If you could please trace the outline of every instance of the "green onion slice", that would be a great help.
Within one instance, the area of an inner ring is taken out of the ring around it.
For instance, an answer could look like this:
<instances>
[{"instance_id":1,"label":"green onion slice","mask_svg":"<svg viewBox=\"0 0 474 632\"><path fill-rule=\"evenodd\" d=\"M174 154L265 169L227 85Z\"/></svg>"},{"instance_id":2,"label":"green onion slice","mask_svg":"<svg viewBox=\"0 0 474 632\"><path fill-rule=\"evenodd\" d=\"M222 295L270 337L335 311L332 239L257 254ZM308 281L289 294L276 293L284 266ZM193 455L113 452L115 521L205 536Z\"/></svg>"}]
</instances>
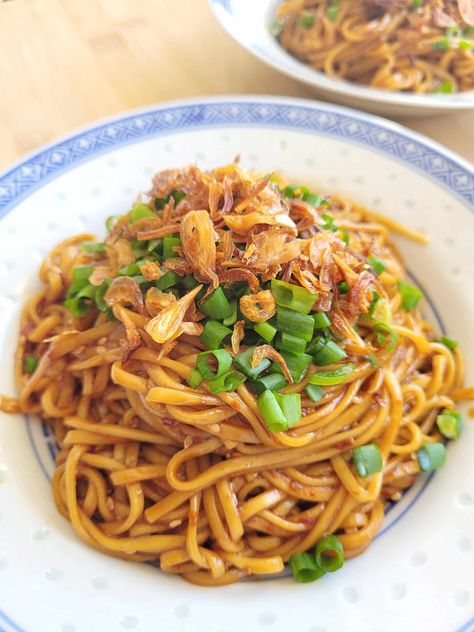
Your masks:
<instances>
[{"instance_id":1,"label":"green onion slice","mask_svg":"<svg viewBox=\"0 0 474 632\"><path fill-rule=\"evenodd\" d=\"M186 380L189 386L193 388L198 388L201 383L203 379L203 377L198 369L193 369L189 375Z\"/></svg>"},{"instance_id":2,"label":"green onion slice","mask_svg":"<svg viewBox=\"0 0 474 632\"><path fill-rule=\"evenodd\" d=\"M287 386L287 382L283 375L278 373L271 373L267 375L251 381L250 385L255 393L259 395L266 390L276 391Z\"/></svg>"},{"instance_id":3,"label":"green onion slice","mask_svg":"<svg viewBox=\"0 0 474 632\"><path fill-rule=\"evenodd\" d=\"M156 214L146 205L142 203L136 203L134 205L129 213L129 219L130 223L134 223L138 221L147 217L156 217Z\"/></svg>"},{"instance_id":4,"label":"green onion slice","mask_svg":"<svg viewBox=\"0 0 474 632\"><path fill-rule=\"evenodd\" d=\"M375 444L368 444L352 449L352 456L354 461L354 465L358 476L365 477L371 474L379 472L382 470L382 456L379 447Z\"/></svg>"},{"instance_id":5,"label":"green onion slice","mask_svg":"<svg viewBox=\"0 0 474 632\"><path fill-rule=\"evenodd\" d=\"M223 319L223 323L225 326L229 326L234 325L237 320L238 312L238 305L237 300L234 299L230 301L230 304L232 311L231 315ZM263 323L261 324L265 324L267 323Z\"/></svg>"},{"instance_id":6,"label":"green onion slice","mask_svg":"<svg viewBox=\"0 0 474 632\"><path fill-rule=\"evenodd\" d=\"M282 432L287 430L289 426L287 419L273 392L269 390L265 390L257 399L258 406L261 414L264 419L266 424L271 432Z\"/></svg>"},{"instance_id":7,"label":"green onion slice","mask_svg":"<svg viewBox=\"0 0 474 632\"><path fill-rule=\"evenodd\" d=\"M106 252L106 248L104 243L88 242L90 243L86 243L82 244L81 248L84 252L91 253L95 253L102 254Z\"/></svg>"},{"instance_id":8,"label":"green onion slice","mask_svg":"<svg viewBox=\"0 0 474 632\"><path fill-rule=\"evenodd\" d=\"M442 336L438 341L452 351L454 351L457 347L459 343L455 340L454 339L449 337L450 336Z\"/></svg>"},{"instance_id":9,"label":"green onion slice","mask_svg":"<svg viewBox=\"0 0 474 632\"><path fill-rule=\"evenodd\" d=\"M298 355L288 352L282 351L281 354L285 361L291 375L296 383L300 382L304 376L308 368L312 361L312 356L308 354L302 354ZM272 373L282 373L279 363L274 362L270 369Z\"/></svg>"},{"instance_id":10,"label":"green onion slice","mask_svg":"<svg viewBox=\"0 0 474 632\"><path fill-rule=\"evenodd\" d=\"M197 367L202 376L206 379L209 380L215 379L228 372L232 363L232 356L224 349L218 349L199 353L197 357ZM217 362L217 367L215 373L211 368L208 361L213 356Z\"/></svg>"},{"instance_id":11,"label":"green onion slice","mask_svg":"<svg viewBox=\"0 0 474 632\"><path fill-rule=\"evenodd\" d=\"M444 436L449 439L457 439L461 433L462 427L462 418L460 413L455 410L446 410L437 416L436 421L437 427Z\"/></svg>"},{"instance_id":12,"label":"green onion slice","mask_svg":"<svg viewBox=\"0 0 474 632\"><path fill-rule=\"evenodd\" d=\"M376 338L378 343L383 346L387 345L387 350L392 351L396 347L398 343L399 337L398 333L393 330L390 326L383 322L379 322L374 326L374 331L376 334Z\"/></svg>"},{"instance_id":13,"label":"green onion slice","mask_svg":"<svg viewBox=\"0 0 474 632\"><path fill-rule=\"evenodd\" d=\"M416 452L419 465L421 471L425 472L437 469L444 465L446 457L446 447L441 443L427 443Z\"/></svg>"},{"instance_id":14,"label":"green onion slice","mask_svg":"<svg viewBox=\"0 0 474 632\"><path fill-rule=\"evenodd\" d=\"M169 271L164 274L157 280L155 284L158 289L163 290L170 288L176 285L182 278L177 274L173 271Z\"/></svg>"},{"instance_id":15,"label":"green onion slice","mask_svg":"<svg viewBox=\"0 0 474 632\"><path fill-rule=\"evenodd\" d=\"M413 310L417 307L418 303L422 296L422 292L416 287L404 281L399 280L397 286L402 298L402 307L407 311Z\"/></svg>"},{"instance_id":16,"label":"green onion slice","mask_svg":"<svg viewBox=\"0 0 474 632\"><path fill-rule=\"evenodd\" d=\"M323 312L318 312L313 315L316 330L317 329L322 329L329 328L331 324L331 322L327 314Z\"/></svg>"},{"instance_id":17,"label":"green onion slice","mask_svg":"<svg viewBox=\"0 0 474 632\"><path fill-rule=\"evenodd\" d=\"M308 384L305 389L306 394L307 394L312 401L316 403L317 402L324 397L325 393L323 389L319 386L314 384Z\"/></svg>"},{"instance_id":18,"label":"green onion slice","mask_svg":"<svg viewBox=\"0 0 474 632\"><path fill-rule=\"evenodd\" d=\"M303 314L308 314L313 306L316 299L316 295L310 292L303 287L276 279L271 279L271 292L277 305L294 310Z\"/></svg>"},{"instance_id":19,"label":"green onion slice","mask_svg":"<svg viewBox=\"0 0 474 632\"><path fill-rule=\"evenodd\" d=\"M23 361L23 370L25 374L33 374L36 369L39 362L39 360L36 356L32 355L25 355Z\"/></svg>"},{"instance_id":20,"label":"green onion slice","mask_svg":"<svg viewBox=\"0 0 474 632\"><path fill-rule=\"evenodd\" d=\"M245 382L247 378L244 374L237 371L230 371L214 379L208 381L208 387L211 393L216 394L223 392L235 391L238 386Z\"/></svg>"},{"instance_id":21,"label":"green onion slice","mask_svg":"<svg viewBox=\"0 0 474 632\"><path fill-rule=\"evenodd\" d=\"M224 339L232 334L232 330L230 328L226 327L219 322L214 320L208 320L204 326L204 330L200 337L200 341L209 349L219 349L222 345Z\"/></svg>"},{"instance_id":22,"label":"green onion slice","mask_svg":"<svg viewBox=\"0 0 474 632\"><path fill-rule=\"evenodd\" d=\"M275 343L275 347L280 350L287 351L299 355L305 352L306 346L306 341L301 338L285 332L282 332Z\"/></svg>"},{"instance_id":23,"label":"green onion slice","mask_svg":"<svg viewBox=\"0 0 474 632\"><path fill-rule=\"evenodd\" d=\"M166 262L167 259L173 258L178 256L177 251L176 253L175 248L181 246L181 241L179 236L173 235L166 235L163 239L163 258Z\"/></svg>"},{"instance_id":24,"label":"green onion slice","mask_svg":"<svg viewBox=\"0 0 474 632\"><path fill-rule=\"evenodd\" d=\"M352 364L347 364L333 370L316 372L311 376L309 381L311 384L322 385L337 385L346 381L346 378L354 372L355 368Z\"/></svg>"},{"instance_id":25,"label":"green onion slice","mask_svg":"<svg viewBox=\"0 0 474 632\"><path fill-rule=\"evenodd\" d=\"M271 325L270 323L266 322L261 322L254 326L255 332L260 336L267 342L271 342L275 336L277 332L276 328Z\"/></svg>"},{"instance_id":26,"label":"green onion slice","mask_svg":"<svg viewBox=\"0 0 474 632\"><path fill-rule=\"evenodd\" d=\"M262 359L260 363L255 367L251 367L251 361L255 347L249 347L248 349L234 358L234 363L248 378L255 379L261 372L265 370L271 365L271 361L267 358Z\"/></svg>"},{"instance_id":27,"label":"green onion slice","mask_svg":"<svg viewBox=\"0 0 474 632\"><path fill-rule=\"evenodd\" d=\"M276 322L276 328L280 331L302 338L308 342L312 339L314 330L314 321L313 316L304 314L280 306L277 307Z\"/></svg>"},{"instance_id":28,"label":"green onion slice","mask_svg":"<svg viewBox=\"0 0 474 632\"><path fill-rule=\"evenodd\" d=\"M323 345L321 349L315 353L314 358L315 363L319 366L326 366L337 362L347 357L347 353L339 346L335 342L331 340L326 340Z\"/></svg>"},{"instance_id":29,"label":"green onion slice","mask_svg":"<svg viewBox=\"0 0 474 632\"><path fill-rule=\"evenodd\" d=\"M304 28L308 29L312 27L314 23L314 15L308 13L304 13L299 17L298 24L298 25Z\"/></svg>"},{"instance_id":30,"label":"green onion slice","mask_svg":"<svg viewBox=\"0 0 474 632\"><path fill-rule=\"evenodd\" d=\"M386 266L385 262L381 259L372 256L368 258L368 262L371 267L374 271L377 276L378 276L385 270Z\"/></svg>"},{"instance_id":31,"label":"green onion slice","mask_svg":"<svg viewBox=\"0 0 474 632\"><path fill-rule=\"evenodd\" d=\"M308 583L316 580L323 576L325 572L317 563L314 556L306 551L302 553L296 553L289 558L289 567L296 581L300 583Z\"/></svg>"},{"instance_id":32,"label":"green onion slice","mask_svg":"<svg viewBox=\"0 0 474 632\"><path fill-rule=\"evenodd\" d=\"M339 539L335 535L331 534L324 537L318 541L315 547L315 559L318 566L326 572L334 572L340 569L344 563L344 554L343 547Z\"/></svg>"},{"instance_id":33,"label":"green onion slice","mask_svg":"<svg viewBox=\"0 0 474 632\"><path fill-rule=\"evenodd\" d=\"M221 287L217 287L207 300L200 305L200 310L212 318L217 320L221 320L231 316L233 310L222 288Z\"/></svg>"},{"instance_id":34,"label":"green onion slice","mask_svg":"<svg viewBox=\"0 0 474 632\"><path fill-rule=\"evenodd\" d=\"M288 426L291 427L297 423L301 418L302 411L301 406L301 397L299 393L295 393L281 394L275 393L275 397L285 416Z\"/></svg>"}]
</instances>

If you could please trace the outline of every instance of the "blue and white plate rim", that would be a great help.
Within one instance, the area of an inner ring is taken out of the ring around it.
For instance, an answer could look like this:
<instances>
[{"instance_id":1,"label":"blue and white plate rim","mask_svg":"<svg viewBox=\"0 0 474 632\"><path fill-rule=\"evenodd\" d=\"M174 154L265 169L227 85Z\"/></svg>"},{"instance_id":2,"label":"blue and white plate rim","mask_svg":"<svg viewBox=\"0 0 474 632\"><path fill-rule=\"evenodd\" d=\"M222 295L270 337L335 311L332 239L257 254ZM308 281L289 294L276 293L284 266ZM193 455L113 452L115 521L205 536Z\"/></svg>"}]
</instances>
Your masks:
<instances>
[{"instance_id":1,"label":"blue and white plate rim","mask_svg":"<svg viewBox=\"0 0 474 632\"><path fill-rule=\"evenodd\" d=\"M474 213L474 167L467 161L448 149L422 135L383 118L344 107L311 100L262 96L236 96L228 96L182 100L141 108L104 119L75 131L31 153L0 176L0 220L25 198L54 178L99 155L120 147L156 136L215 127L284 127L342 138L346 141L369 147L417 170L463 201L469 211ZM0 632L23 631L0 609ZM419 498L428 484L431 477L426 479L404 510L389 526L393 526ZM474 624L474 617L456 632L468 632ZM432 303L431 308L442 327L436 308ZM25 419L32 444L30 421Z\"/></svg>"}]
</instances>

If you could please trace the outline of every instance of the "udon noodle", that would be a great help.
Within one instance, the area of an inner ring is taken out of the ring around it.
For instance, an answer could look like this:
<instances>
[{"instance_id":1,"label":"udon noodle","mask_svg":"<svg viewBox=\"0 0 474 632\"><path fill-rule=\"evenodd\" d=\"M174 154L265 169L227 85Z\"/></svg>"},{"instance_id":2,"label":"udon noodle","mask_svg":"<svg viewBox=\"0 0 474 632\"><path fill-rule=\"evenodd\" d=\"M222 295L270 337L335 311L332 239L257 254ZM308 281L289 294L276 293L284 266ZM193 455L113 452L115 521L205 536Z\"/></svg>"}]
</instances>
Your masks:
<instances>
[{"instance_id":1,"label":"udon noodle","mask_svg":"<svg viewBox=\"0 0 474 632\"><path fill-rule=\"evenodd\" d=\"M273 27L281 45L292 55L329 76L392 91L406 91L420 93L465 91L474 89L474 4L471 0L365 0L285 0L278 6L278 18Z\"/></svg>"},{"instance_id":2,"label":"udon noodle","mask_svg":"<svg viewBox=\"0 0 474 632\"><path fill-rule=\"evenodd\" d=\"M0 398L2 410L40 415L53 429L59 449L52 487L56 506L84 542L100 551L127 560L157 562L164 571L201 585L226 585L246 577L281 573L287 560L310 549L326 535L335 533L347 559L363 552L380 529L387 504L398 501L420 474L420 451L431 445L443 448L438 415L452 411L463 396L463 358L454 340L440 337L418 311L419 291L409 283L404 265L390 237L391 230L423 243L424 237L337 196L319 196L302 186L286 185L281 177L246 173L237 162L205 173L194 167L158 172L145 202L139 198L128 214L108 219L104 243L85 233L66 240L51 251L39 270L42 289L26 303L22 313L15 368L20 398ZM202 354L209 346L220 349L219 364L205 366L217 375L226 357L234 362L219 390L218 378L202 380ZM381 463L364 474L356 464L357 449L371 445ZM269 398L279 402L277 423L262 403L262 383ZM296 419L283 404L297 401L302 407ZM276 396L264 375L281 382ZM266 365L252 381L245 374ZM246 365L238 358L252 346ZM282 329L269 345L271 329ZM311 320L309 337L298 327L306 327Z\"/></svg>"}]
</instances>

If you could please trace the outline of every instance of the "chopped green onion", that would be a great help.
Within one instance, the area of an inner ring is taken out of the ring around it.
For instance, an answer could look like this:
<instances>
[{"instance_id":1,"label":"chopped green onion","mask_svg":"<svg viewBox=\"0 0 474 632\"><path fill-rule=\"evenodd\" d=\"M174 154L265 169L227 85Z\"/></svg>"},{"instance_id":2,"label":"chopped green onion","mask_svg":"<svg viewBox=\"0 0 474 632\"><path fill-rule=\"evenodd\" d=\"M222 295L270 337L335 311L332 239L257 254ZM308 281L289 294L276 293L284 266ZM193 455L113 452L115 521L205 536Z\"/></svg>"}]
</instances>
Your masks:
<instances>
[{"instance_id":1,"label":"chopped green onion","mask_svg":"<svg viewBox=\"0 0 474 632\"><path fill-rule=\"evenodd\" d=\"M170 288L176 285L182 278L173 271L169 271L164 274L157 280L155 284L158 289L163 290Z\"/></svg>"},{"instance_id":2,"label":"chopped green onion","mask_svg":"<svg viewBox=\"0 0 474 632\"><path fill-rule=\"evenodd\" d=\"M339 228L339 232L341 233L341 238L344 243L348 246L349 246L350 240L350 236L349 232L345 229L341 228Z\"/></svg>"},{"instance_id":3,"label":"chopped green onion","mask_svg":"<svg viewBox=\"0 0 474 632\"><path fill-rule=\"evenodd\" d=\"M298 337L288 333L282 332L275 343L275 347L280 350L288 351L297 355L304 353L306 348L306 341Z\"/></svg>"},{"instance_id":4,"label":"chopped green onion","mask_svg":"<svg viewBox=\"0 0 474 632\"><path fill-rule=\"evenodd\" d=\"M326 13L329 20L333 22L337 20L338 15L339 11L339 0L330 0L330 3Z\"/></svg>"},{"instance_id":5,"label":"chopped green onion","mask_svg":"<svg viewBox=\"0 0 474 632\"><path fill-rule=\"evenodd\" d=\"M200 309L207 315L214 319L219 320L229 317L232 313L232 308L222 288L221 287L217 287L207 300L200 305Z\"/></svg>"},{"instance_id":6,"label":"chopped green onion","mask_svg":"<svg viewBox=\"0 0 474 632\"><path fill-rule=\"evenodd\" d=\"M89 265L82 265L74 268L72 272L72 280L71 284L68 289L67 298L70 298L78 293L82 289L89 284L89 278L94 270L93 266Z\"/></svg>"},{"instance_id":7,"label":"chopped green onion","mask_svg":"<svg viewBox=\"0 0 474 632\"><path fill-rule=\"evenodd\" d=\"M270 366L271 362L268 358L262 359L260 363L255 367L251 367L251 361L252 357L255 347L249 347L248 349L234 358L234 363L248 378L255 379L259 374Z\"/></svg>"},{"instance_id":8,"label":"chopped green onion","mask_svg":"<svg viewBox=\"0 0 474 632\"><path fill-rule=\"evenodd\" d=\"M257 401L259 409L268 427L271 432L280 432L288 430L288 422L273 392L269 390L265 390L258 398Z\"/></svg>"},{"instance_id":9,"label":"chopped green onion","mask_svg":"<svg viewBox=\"0 0 474 632\"><path fill-rule=\"evenodd\" d=\"M375 355L374 354L370 354L366 356L366 360L370 363L371 367L374 369L378 368L378 363Z\"/></svg>"},{"instance_id":10,"label":"chopped green onion","mask_svg":"<svg viewBox=\"0 0 474 632\"><path fill-rule=\"evenodd\" d=\"M178 205L180 201L184 198L186 194L182 191L177 189L173 189L166 197L160 198L156 198L154 204L156 210L163 210L169 202L171 197L173 198L176 206Z\"/></svg>"},{"instance_id":11,"label":"chopped green onion","mask_svg":"<svg viewBox=\"0 0 474 632\"><path fill-rule=\"evenodd\" d=\"M337 362L347 357L347 353L338 345L334 341L330 340L326 340L322 347L314 356L314 362L319 366L326 366Z\"/></svg>"},{"instance_id":12,"label":"chopped green onion","mask_svg":"<svg viewBox=\"0 0 474 632\"><path fill-rule=\"evenodd\" d=\"M287 365L289 371L293 379L296 383L300 382L312 361L312 356L307 354L296 355L292 353L283 351L281 354ZM282 373L280 365L274 361L270 370L273 373Z\"/></svg>"},{"instance_id":13,"label":"chopped green onion","mask_svg":"<svg viewBox=\"0 0 474 632\"><path fill-rule=\"evenodd\" d=\"M317 329L324 329L330 327L331 323L330 319L329 318L326 313L322 312L318 312L314 314L313 315L314 322L316 330Z\"/></svg>"},{"instance_id":14,"label":"chopped green onion","mask_svg":"<svg viewBox=\"0 0 474 632\"><path fill-rule=\"evenodd\" d=\"M306 352L313 356L313 357L323 348L325 344L327 339L325 337L321 336L317 336L308 344Z\"/></svg>"},{"instance_id":15,"label":"chopped green onion","mask_svg":"<svg viewBox=\"0 0 474 632\"><path fill-rule=\"evenodd\" d=\"M287 382L283 375L278 373L271 373L267 375L262 377L255 380L252 380L250 384L254 392L259 396L265 390L269 390L273 391L278 390L287 386Z\"/></svg>"},{"instance_id":16,"label":"chopped green onion","mask_svg":"<svg viewBox=\"0 0 474 632\"><path fill-rule=\"evenodd\" d=\"M25 355L23 362L23 372L26 374L32 374L36 370L39 360L36 356L32 355Z\"/></svg>"},{"instance_id":17,"label":"chopped green onion","mask_svg":"<svg viewBox=\"0 0 474 632\"><path fill-rule=\"evenodd\" d=\"M378 322L374 328L374 332L376 333L376 338L378 343L383 346L387 345L387 351L391 351L397 346L399 338L399 334L392 329L388 324L382 322Z\"/></svg>"},{"instance_id":18,"label":"chopped green onion","mask_svg":"<svg viewBox=\"0 0 474 632\"><path fill-rule=\"evenodd\" d=\"M462 32L461 28L457 26L453 26L455 27L450 27L446 28L445 32L448 37L451 38L457 38L461 36Z\"/></svg>"},{"instance_id":19,"label":"chopped green onion","mask_svg":"<svg viewBox=\"0 0 474 632\"><path fill-rule=\"evenodd\" d=\"M294 310L303 314L308 314L313 306L316 299L316 296L304 288L300 286L275 279L271 279L271 292L277 305L286 308Z\"/></svg>"},{"instance_id":20,"label":"chopped green onion","mask_svg":"<svg viewBox=\"0 0 474 632\"><path fill-rule=\"evenodd\" d=\"M289 567L296 581L300 583L308 583L316 580L323 576L325 572L317 563L314 556L306 551L301 553L296 553L289 558Z\"/></svg>"},{"instance_id":21,"label":"chopped green onion","mask_svg":"<svg viewBox=\"0 0 474 632\"><path fill-rule=\"evenodd\" d=\"M134 262L134 263L127 265L123 267L119 270L119 275L124 276L132 276L139 275L140 273L140 267L137 262Z\"/></svg>"},{"instance_id":22,"label":"chopped green onion","mask_svg":"<svg viewBox=\"0 0 474 632\"><path fill-rule=\"evenodd\" d=\"M186 290L191 290L199 284L191 273L190 275L187 275L182 279L181 284Z\"/></svg>"},{"instance_id":23,"label":"chopped green onion","mask_svg":"<svg viewBox=\"0 0 474 632\"><path fill-rule=\"evenodd\" d=\"M324 397L325 393L324 391L320 386L312 384L308 384L305 389L306 394L307 394L312 401L316 403L317 402L323 397Z\"/></svg>"},{"instance_id":24,"label":"chopped green onion","mask_svg":"<svg viewBox=\"0 0 474 632\"><path fill-rule=\"evenodd\" d=\"M230 304L232 311L231 315L223 319L223 324L226 326L234 325L237 320L238 309L238 305L237 300L232 300L231 299ZM264 324L266 323L261 323Z\"/></svg>"},{"instance_id":25,"label":"chopped green onion","mask_svg":"<svg viewBox=\"0 0 474 632\"><path fill-rule=\"evenodd\" d=\"M146 205L142 203L136 203L134 205L129 213L129 219L130 223L134 223L142 219L149 217L156 217L156 214Z\"/></svg>"},{"instance_id":26,"label":"chopped green onion","mask_svg":"<svg viewBox=\"0 0 474 632\"><path fill-rule=\"evenodd\" d=\"M425 472L434 470L444 465L446 457L446 447L441 443L427 443L416 452L419 465L421 471Z\"/></svg>"},{"instance_id":27,"label":"chopped green onion","mask_svg":"<svg viewBox=\"0 0 474 632\"><path fill-rule=\"evenodd\" d=\"M300 193L302 188L304 192L305 187L301 187L300 185L292 184L288 184L283 190L283 195L288 198L294 199L294 198L298 197L298 193Z\"/></svg>"},{"instance_id":28,"label":"chopped green onion","mask_svg":"<svg viewBox=\"0 0 474 632\"><path fill-rule=\"evenodd\" d=\"M322 227L324 230L328 230L334 232L338 231L338 227L334 224L334 220L332 216L326 213L322 215L322 219L324 220Z\"/></svg>"},{"instance_id":29,"label":"chopped green onion","mask_svg":"<svg viewBox=\"0 0 474 632\"><path fill-rule=\"evenodd\" d=\"M228 392L235 391L241 384L245 382L247 378L244 374L237 371L230 371L214 379L208 381L208 386L211 393L216 394L223 392Z\"/></svg>"},{"instance_id":30,"label":"chopped green onion","mask_svg":"<svg viewBox=\"0 0 474 632\"><path fill-rule=\"evenodd\" d=\"M386 264L384 260L372 256L368 258L368 262L371 267L374 271L377 276L379 276L385 269L386 268Z\"/></svg>"},{"instance_id":31,"label":"chopped green onion","mask_svg":"<svg viewBox=\"0 0 474 632\"><path fill-rule=\"evenodd\" d=\"M199 353L197 357L197 368L201 374L205 379L210 380L217 378L228 372L232 363L232 358L228 351L224 349L217 349ZM214 372L209 365L208 360L213 357L214 357L217 362L216 372Z\"/></svg>"},{"instance_id":32,"label":"chopped green onion","mask_svg":"<svg viewBox=\"0 0 474 632\"><path fill-rule=\"evenodd\" d=\"M455 410L446 410L437 416L436 421L438 428L443 435L444 436L449 439L457 439L461 433L462 427L462 418L460 413Z\"/></svg>"},{"instance_id":33,"label":"chopped green onion","mask_svg":"<svg viewBox=\"0 0 474 632\"><path fill-rule=\"evenodd\" d=\"M314 23L314 15L308 13L304 13L299 17L298 24L298 25L304 28L308 29L312 27Z\"/></svg>"},{"instance_id":34,"label":"chopped green onion","mask_svg":"<svg viewBox=\"0 0 474 632\"><path fill-rule=\"evenodd\" d=\"M112 281L111 279L105 279L101 284L101 285L96 288L95 296L94 297L96 304L98 308L101 312L106 312L109 310L109 306L105 303L104 296Z\"/></svg>"},{"instance_id":35,"label":"chopped green onion","mask_svg":"<svg viewBox=\"0 0 474 632\"><path fill-rule=\"evenodd\" d=\"M271 325L270 323L266 322L262 322L257 324L254 328L255 332L260 336L267 342L271 342L275 336L277 332L276 328Z\"/></svg>"},{"instance_id":36,"label":"chopped green onion","mask_svg":"<svg viewBox=\"0 0 474 632\"><path fill-rule=\"evenodd\" d=\"M372 443L354 448L352 451L352 456L354 461L354 465L358 476L365 477L371 474L376 473L381 471L383 465L381 452L377 445Z\"/></svg>"},{"instance_id":37,"label":"chopped green onion","mask_svg":"<svg viewBox=\"0 0 474 632\"><path fill-rule=\"evenodd\" d=\"M193 369L189 375L186 379L187 382L190 387L194 388L198 388L201 383L203 379L203 377L198 369Z\"/></svg>"},{"instance_id":38,"label":"chopped green onion","mask_svg":"<svg viewBox=\"0 0 474 632\"><path fill-rule=\"evenodd\" d=\"M443 37L442 39L432 42L432 49L435 50L439 51L443 51L447 50L450 46L450 42L448 37Z\"/></svg>"},{"instance_id":39,"label":"chopped green onion","mask_svg":"<svg viewBox=\"0 0 474 632\"><path fill-rule=\"evenodd\" d=\"M163 239L163 258L165 261L170 258L178 257L176 250L175 252L175 247L181 247L181 241L179 236L173 235L166 235Z\"/></svg>"},{"instance_id":40,"label":"chopped green onion","mask_svg":"<svg viewBox=\"0 0 474 632\"><path fill-rule=\"evenodd\" d=\"M281 33L283 29L283 25L284 26L282 21L278 19L276 19L272 21L272 22L269 29L270 33L273 37L278 37Z\"/></svg>"},{"instance_id":41,"label":"chopped green onion","mask_svg":"<svg viewBox=\"0 0 474 632\"><path fill-rule=\"evenodd\" d=\"M303 200L309 204L317 208L321 206L323 200L322 199L319 195L311 193L305 193L303 196Z\"/></svg>"},{"instance_id":42,"label":"chopped green onion","mask_svg":"<svg viewBox=\"0 0 474 632\"><path fill-rule=\"evenodd\" d=\"M345 281L344 281L340 283L338 287L339 287L339 291L341 295L347 294L349 291L349 286L347 282Z\"/></svg>"},{"instance_id":43,"label":"chopped green onion","mask_svg":"<svg viewBox=\"0 0 474 632\"><path fill-rule=\"evenodd\" d=\"M141 240L131 239L130 244L132 248L133 253L136 259L144 258L148 253L148 246L149 242L145 240Z\"/></svg>"},{"instance_id":44,"label":"chopped green onion","mask_svg":"<svg viewBox=\"0 0 474 632\"><path fill-rule=\"evenodd\" d=\"M448 94L452 93L454 89L454 84L450 81L446 80L442 82L438 85L438 87L432 92L443 94Z\"/></svg>"},{"instance_id":45,"label":"chopped green onion","mask_svg":"<svg viewBox=\"0 0 474 632\"><path fill-rule=\"evenodd\" d=\"M447 336L442 336L438 341L452 351L454 351L457 347L459 343L455 340Z\"/></svg>"},{"instance_id":46,"label":"chopped green onion","mask_svg":"<svg viewBox=\"0 0 474 632\"><path fill-rule=\"evenodd\" d=\"M343 547L339 539L335 535L330 534L318 541L315 548L315 558L318 565L321 568L326 572L334 572L340 569L344 563L344 556Z\"/></svg>"},{"instance_id":47,"label":"chopped green onion","mask_svg":"<svg viewBox=\"0 0 474 632\"><path fill-rule=\"evenodd\" d=\"M410 9L413 10L420 8L423 6L423 0L412 0L409 6Z\"/></svg>"},{"instance_id":48,"label":"chopped green onion","mask_svg":"<svg viewBox=\"0 0 474 632\"><path fill-rule=\"evenodd\" d=\"M390 303L387 299L379 297L377 294L377 299L374 305L369 305L369 310L367 316L376 321L387 324L392 321L392 312ZM374 295L376 294L374 291Z\"/></svg>"},{"instance_id":49,"label":"chopped green onion","mask_svg":"<svg viewBox=\"0 0 474 632\"><path fill-rule=\"evenodd\" d=\"M146 248L147 252L152 252L156 254L162 254L163 248L163 238L156 238L148 241L147 244Z\"/></svg>"},{"instance_id":50,"label":"chopped green onion","mask_svg":"<svg viewBox=\"0 0 474 632\"><path fill-rule=\"evenodd\" d=\"M402 297L402 307L408 312L413 309L415 309L418 304L418 302L423 295L419 289L413 285L411 285L405 281L399 281L397 284L398 290Z\"/></svg>"},{"instance_id":51,"label":"chopped green onion","mask_svg":"<svg viewBox=\"0 0 474 632\"><path fill-rule=\"evenodd\" d=\"M108 217L107 216L105 223L106 229L109 233L112 231L115 225L120 218L122 216L116 215L112 215Z\"/></svg>"},{"instance_id":52,"label":"chopped green onion","mask_svg":"<svg viewBox=\"0 0 474 632\"><path fill-rule=\"evenodd\" d=\"M309 381L311 384L324 385L337 385L344 382L346 377L350 375L354 372L355 368L352 364L348 364L341 367L339 367L333 370L316 372L312 374Z\"/></svg>"},{"instance_id":53,"label":"chopped green onion","mask_svg":"<svg viewBox=\"0 0 474 632\"><path fill-rule=\"evenodd\" d=\"M208 320L204 326L204 330L200 337L200 341L209 349L219 349L222 345L224 339L232 334L232 330L224 326L218 321L212 320Z\"/></svg>"},{"instance_id":54,"label":"chopped green onion","mask_svg":"<svg viewBox=\"0 0 474 632\"><path fill-rule=\"evenodd\" d=\"M105 244L103 243L98 243L93 242L89 243L86 243L82 244L81 248L84 252L93 253L98 253L102 254L106 252Z\"/></svg>"},{"instance_id":55,"label":"chopped green onion","mask_svg":"<svg viewBox=\"0 0 474 632\"><path fill-rule=\"evenodd\" d=\"M77 296L69 299L64 300L64 305L73 316L79 318L83 316L89 312L92 306L92 304L81 297Z\"/></svg>"},{"instance_id":56,"label":"chopped green onion","mask_svg":"<svg viewBox=\"0 0 474 632\"><path fill-rule=\"evenodd\" d=\"M464 39L460 39L458 44L458 48L462 50L472 50L474 47L474 43L470 41L463 38Z\"/></svg>"},{"instance_id":57,"label":"chopped green onion","mask_svg":"<svg viewBox=\"0 0 474 632\"><path fill-rule=\"evenodd\" d=\"M373 291L372 295L372 299L369 306L367 314L367 316L372 317L377 305L377 304L381 298L379 294L375 291Z\"/></svg>"},{"instance_id":58,"label":"chopped green onion","mask_svg":"<svg viewBox=\"0 0 474 632\"><path fill-rule=\"evenodd\" d=\"M288 426L291 427L297 423L301 418L302 411L301 410L301 397L299 393L293 393L283 394L275 393L275 397L285 416Z\"/></svg>"},{"instance_id":59,"label":"chopped green onion","mask_svg":"<svg viewBox=\"0 0 474 632\"><path fill-rule=\"evenodd\" d=\"M291 334L299 337L309 342L313 338L314 324L314 320L312 316L304 314L282 307L277 307L276 326L279 331Z\"/></svg>"}]
</instances>

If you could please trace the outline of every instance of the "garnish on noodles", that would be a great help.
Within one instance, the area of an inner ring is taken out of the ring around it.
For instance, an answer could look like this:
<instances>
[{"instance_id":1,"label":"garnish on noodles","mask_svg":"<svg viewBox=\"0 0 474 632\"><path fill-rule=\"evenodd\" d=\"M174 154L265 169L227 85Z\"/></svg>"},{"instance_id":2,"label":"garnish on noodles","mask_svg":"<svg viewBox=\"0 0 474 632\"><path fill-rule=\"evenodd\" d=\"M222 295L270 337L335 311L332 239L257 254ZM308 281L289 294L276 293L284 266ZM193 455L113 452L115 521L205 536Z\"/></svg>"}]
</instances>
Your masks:
<instances>
[{"instance_id":1,"label":"garnish on noodles","mask_svg":"<svg viewBox=\"0 0 474 632\"><path fill-rule=\"evenodd\" d=\"M287 561L297 581L311 581L340 568L345 560L363 552L380 529L387 504L398 501L421 473L443 466L447 441L458 438L463 424L456 402L473 394L463 387L463 364L458 342L436 332L420 313L421 291L410 282L389 230L423 241L424 237L337 196L325 196L275 176L247 173L237 162L205 173L194 166L157 173L149 197L139 198L125 216L108 218L106 239L99 243L82 234L55 247L40 268L41 291L26 303L22 315L15 367L20 398L1 397L3 411L38 414L53 428L59 450L52 488L58 510L69 520L80 538L100 551L129 560L158 562L162 570L202 585L230 584L249 576L281 573Z\"/></svg>"}]
</instances>

